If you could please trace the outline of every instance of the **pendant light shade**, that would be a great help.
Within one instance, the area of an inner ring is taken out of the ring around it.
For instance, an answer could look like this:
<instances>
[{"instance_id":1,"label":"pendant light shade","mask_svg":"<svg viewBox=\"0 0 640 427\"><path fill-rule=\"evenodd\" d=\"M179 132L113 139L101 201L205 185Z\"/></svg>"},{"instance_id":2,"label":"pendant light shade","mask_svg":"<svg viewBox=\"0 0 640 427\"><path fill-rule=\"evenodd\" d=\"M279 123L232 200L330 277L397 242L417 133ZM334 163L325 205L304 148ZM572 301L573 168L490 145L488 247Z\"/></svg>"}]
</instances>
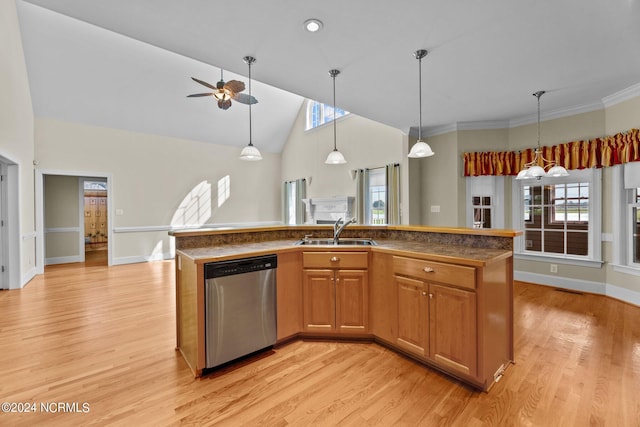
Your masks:
<instances>
[{"instance_id":1,"label":"pendant light shade","mask_svg":"<svg viewBox=\"0 0 640 427\"><path fill-rule=\"evenodd\" d=\"M255 146L250 143L249 145L245 146L242 150L240 155L240 159L248 161L255 161L262 160L262 157L260 152Z\"/></svg>"},{"instance_id":2,"label":"pendant light shade","mask_svg":"<svg viewBox=\"0 0 640 427\"><path fill-rule=\"evenodd\" d=\"M433 156L435 154L429 145L423 141L421 133L422 129L422 83L421 60L428 54L427 50L422 49L416 51L414 54L415 58L418 59L419 66L419 117L418 140L412 147L408 155L411 158L420 158Z\"/></svg>"},{"instance_id":3,"label":"pendant light shade","mask_svg":"<svg viewBox=\"0 0 640 427\"><path fill-rule=\"evenodd\" d=\"M260 152L252 143L252 117L251 113L252 109L252 102L249 102L249 144L241 150L240 158L241 160L252 161L258 161L263 159ZM243 59L248 66L249 72L248 78L249 78L248 84L249 90L249 99L251 99L251 65L255 62L255 58L251 56L245 56Z\"/></svg>"},{"instance_id":4,"label":"pendant light shade","mask_svg":"<svg viewBox=\"0 0 640 427\"><path fill-rule=\"evenodd\" d=\"M330 152L326 160L325 159L325 164L329 164L333 165L340 164L345 164L346 160L342 153L337 149L336 124L336 105L335 98L336 100L335 91L335 80L336 76L341 72L337 69L333 69L329 71L329 73L333 80L333 118L334 144L334 148L332 152Z\"/></svg>"},{"instance_id":5,"label":"pendant light shade","mask_svg":"<svg viewBox=\"0 0 640 427\"><path fill-rule=\"evenodd\" d=\"M525 165L523 169L516 176L515 180L534 179L539 180L543 177L559 177L568 176L569 174L565 168L560 165L555 164L555 162L548 160L543 157L540 145L540 98L546 91L538 91L533 94L537 99L537 146L533 160Z\"/></svg>"}]
</instances>

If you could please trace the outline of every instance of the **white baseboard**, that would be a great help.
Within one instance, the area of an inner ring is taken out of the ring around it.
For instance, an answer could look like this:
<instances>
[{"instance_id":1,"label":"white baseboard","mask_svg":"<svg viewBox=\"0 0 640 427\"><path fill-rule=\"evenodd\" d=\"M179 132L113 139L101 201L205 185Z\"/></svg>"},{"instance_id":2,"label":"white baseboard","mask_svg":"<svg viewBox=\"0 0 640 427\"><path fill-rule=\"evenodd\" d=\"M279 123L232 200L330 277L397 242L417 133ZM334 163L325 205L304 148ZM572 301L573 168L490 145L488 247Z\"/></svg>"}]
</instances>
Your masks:
<instances>
[{"instance_id":1,"label":"white baseboard","mask_svg":"<svg viewBox=\"0 0 640 427\"><path fill-rule=\"evenodd\" d=\"M123 257L113 258L112 263L114 265L120 265L138 263L153 261L170 260L174 259L173 254L167 252L162 254L156 254L149 256L139 256Z\"/></svg>"},{"instance_id":2,"label":"white baseboard","mask_svg":"<svg viewBox=\"0 0 640 427\"><path fill-rule=\"evenodd\" d=\"M606 284L599 282L587 281L570 278L533 273L518 271L514 271L514 279L521 281L543 285L557 287L570 290L585 292L596 294L606 295Z\"/></svg>"},{"instance_id":3,"label":"white baseboard","mask_svg":"<svg viewBox=\"0 0 640 427\"><path fill-rule=\"evenodd\" d=\"M577 279L547 275L518 271L514 271L514 278L515 280L576 291L603 295L638 306L640 306L640 292L605 283L581 280Z\"/></svg>"},{"instance_id":4,"label":"white baseboard","mask_svg":"<svg viewBox=\"0 0 640 427\"><path fill-rule=\"evenodd\" d=\"M37 272L35 267L33 267L27 271L22 277L21 283L20 286L22 288L28 283L35 277Z\"/></svg>"},{"instance_id":5,"label":"white baseboard","mask_svg":"<svg viewBox=\"0 0 640 427\"><path fill-rule=\"evenodd\" d=\"M46 258L45 261L45 265L49 265L60 264L71 263L82 262L85 260L79 255L75 255L77 256L54 257Z\"/></svg>"},{"instance_id":6,"label":"white baseboard","mask_svg":"<svg viewBox=\"0 0 640 427\"><path fill-rule=\"evenodd\" d=\"M640 292L631 290L614 285L607 284L606 291L607 289L607 296L635 305L640 307Z\"/></svg>"}]
</instances>

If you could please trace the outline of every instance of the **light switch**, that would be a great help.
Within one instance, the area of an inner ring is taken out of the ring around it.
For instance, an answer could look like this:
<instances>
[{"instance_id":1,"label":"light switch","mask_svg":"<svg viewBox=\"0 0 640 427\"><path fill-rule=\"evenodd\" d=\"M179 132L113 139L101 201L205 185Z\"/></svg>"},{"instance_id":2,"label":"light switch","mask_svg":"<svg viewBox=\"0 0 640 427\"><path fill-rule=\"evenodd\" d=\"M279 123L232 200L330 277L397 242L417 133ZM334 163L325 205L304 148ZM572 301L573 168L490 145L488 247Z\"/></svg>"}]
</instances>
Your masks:
<instances>
[{"instance_id":1,"label":"light switch","mask_svg":"<svg viewBox=\"0 0 640 427\"><path fill-rule=\"evenodd\" d=\"M440 213L440 205L431 205L430 209L432 213Z\"/></svg>"},{"instance_id":2,"label":"light switch","mask_svg":"<svg viewBox=\"0 0 640 427\"><path fill-rule=\"evenodd\" d=\"M124 213L123 209L116 209L115 211L115 215L121 216L119 215L124 215Z\"/></svg>"}]
</instances>

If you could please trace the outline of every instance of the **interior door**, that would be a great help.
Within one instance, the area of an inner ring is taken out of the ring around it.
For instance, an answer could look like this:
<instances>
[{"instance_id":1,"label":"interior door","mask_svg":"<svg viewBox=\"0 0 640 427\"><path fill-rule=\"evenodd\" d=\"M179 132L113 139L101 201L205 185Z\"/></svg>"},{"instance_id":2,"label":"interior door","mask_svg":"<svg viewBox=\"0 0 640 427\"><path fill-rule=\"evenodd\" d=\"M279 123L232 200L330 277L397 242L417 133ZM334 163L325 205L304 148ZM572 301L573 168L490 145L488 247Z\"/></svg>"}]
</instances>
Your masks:
<instances>
[{"instance_id":1,"label":"interior door","mask_svg":"<svg viewBox=\"0 0 640 427\"><path fill-rule=\"evenodd\" d=\"M6 277L5 256L5 247L6 243L5 232L5 219L4 208L5 204L4 200L5 190L4 192L5 181L4 166L0 163L0 289L7 289L8 287L6 284L5 275Z\"/></svg>"}]
</instances>

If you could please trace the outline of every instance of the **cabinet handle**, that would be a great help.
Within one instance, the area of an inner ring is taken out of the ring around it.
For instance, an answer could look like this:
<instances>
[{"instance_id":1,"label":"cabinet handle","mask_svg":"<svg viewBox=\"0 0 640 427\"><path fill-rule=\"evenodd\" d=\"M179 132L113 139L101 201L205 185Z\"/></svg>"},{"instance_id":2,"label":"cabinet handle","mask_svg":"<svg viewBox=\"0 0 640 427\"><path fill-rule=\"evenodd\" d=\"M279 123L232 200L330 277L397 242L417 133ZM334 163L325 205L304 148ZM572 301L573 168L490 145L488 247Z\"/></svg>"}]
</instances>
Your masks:
<instances>
[{"instance_id":1,"label":"cabinet handle","mask_svg":"<svg viewBox=\"0 0 640 427\"><path fill-rule=\"evenodd\" d=\"M330 261L333 262L337 262L341 259L335 256L334 255L331 259L330 257Z\"/></svg>"},{"instance_id":2,"label":"cabinet handle","mask_svg":"<svg viewBox=\"0 0 640 427\"><path fill-rule=\"evenodd\" d=\"M424 272L429 273L435 272L435 270L431 267L425 267L423 270Z\"/></svg>"},{"instance_id":3,"label":"cabinet handle","mask_svg":"<svg viewBox=\"0 0 640 427\"><path fill-rule=\"evenodd\" d=\"M429 298L432 299L433 298L433 294L431 293L429 293Z\"/></svg>"},{"instance_id":4,"label":"cabinet handle","mask_svg":"<svg viewBox=\"0 0 640 427\"><path fill-rule=\"evenodd\" d=\"M427 294L427 292L426 291L422 291L422 296L426 296Z\"/></svg>"}]
</instances>

